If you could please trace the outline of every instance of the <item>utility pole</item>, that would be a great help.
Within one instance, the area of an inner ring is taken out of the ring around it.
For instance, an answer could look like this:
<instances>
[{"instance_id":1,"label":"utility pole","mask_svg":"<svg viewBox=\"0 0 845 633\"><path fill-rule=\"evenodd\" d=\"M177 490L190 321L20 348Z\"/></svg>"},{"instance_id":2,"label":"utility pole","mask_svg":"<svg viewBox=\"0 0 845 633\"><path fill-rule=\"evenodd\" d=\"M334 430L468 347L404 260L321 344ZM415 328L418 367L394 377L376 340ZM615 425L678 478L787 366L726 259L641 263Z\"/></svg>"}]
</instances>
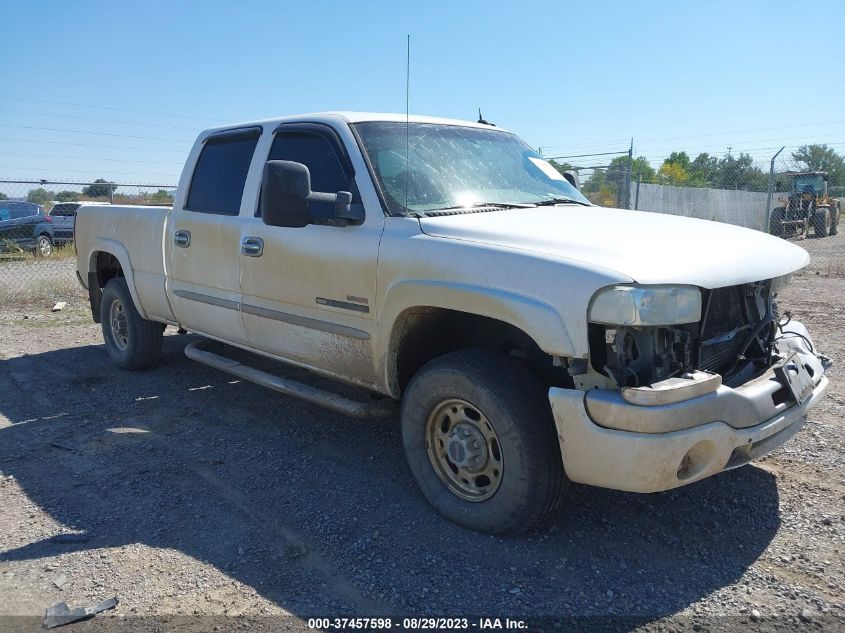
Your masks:
<instances>
[{"instance_id":1,"label":"utility pole","mask_svg":"<svg viewBox=\"0 0 845 633\"><path fill-rule=\"evenodd\" d=\"M627 209L631 209L631 189L633 161L633 138L632 136L628 152L628 164L624 179L624 185L625 189L624 194L624 205L620 205Z\"/></svg>"},{"instance_id":2,"label":"utility pole","mask_svg":"<svg viewBox=\"0 0 845 633\"><path fill-rule=\"evenodd\" d=\"M771 231L771 220L772 202L774 186L774 179L775 161L777 157L785 148L785 146L780 148L776 154L772 156L770 163L770 169L768 181L768 186L767 203L765 217L765 221L766 223L763 229L765 231Z\"/></svg>"}]
</instances>

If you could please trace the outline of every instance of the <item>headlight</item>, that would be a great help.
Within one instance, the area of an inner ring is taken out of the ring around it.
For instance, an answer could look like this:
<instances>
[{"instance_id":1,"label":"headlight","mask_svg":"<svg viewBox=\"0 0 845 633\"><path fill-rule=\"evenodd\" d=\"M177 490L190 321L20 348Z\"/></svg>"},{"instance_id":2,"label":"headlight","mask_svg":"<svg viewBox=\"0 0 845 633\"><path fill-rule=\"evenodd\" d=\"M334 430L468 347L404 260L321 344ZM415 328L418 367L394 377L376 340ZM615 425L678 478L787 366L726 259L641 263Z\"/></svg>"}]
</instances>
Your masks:
<instances>
[{"instance_id":1,"label":"headlight","mask_svg":"<svg viewBox=\"0 0 845 633\"><path fill-rule=\"evenodd\" d=\"M771 281L771 293L775 294L781 291L791 283L793 278L793 274L789 272L789 274L774 278Z\"/></svg>"},{"instance_id":2,"label":"headlight","mask_svg":"<svg viewBox=\"0 0 845 633\"><path fill-rule=\"evenodd\" d=\"M649 326L691 323L699 321L701 317L701 292L697 287L687 286L625 286L621 285L602 289L594 295L587 315L590 322L616 325L630 325Z\"/></svg>"}]
</instances>

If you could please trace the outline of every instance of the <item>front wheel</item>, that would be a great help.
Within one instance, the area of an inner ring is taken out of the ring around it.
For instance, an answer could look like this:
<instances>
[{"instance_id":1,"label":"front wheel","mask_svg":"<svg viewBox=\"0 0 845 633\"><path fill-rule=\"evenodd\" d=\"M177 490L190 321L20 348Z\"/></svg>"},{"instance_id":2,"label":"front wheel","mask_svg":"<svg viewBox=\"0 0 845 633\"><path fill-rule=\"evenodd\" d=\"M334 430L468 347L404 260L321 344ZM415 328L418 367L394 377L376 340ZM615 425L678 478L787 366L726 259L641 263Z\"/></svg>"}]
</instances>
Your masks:
<instances>
[{"instance_id":1,"label":"front wheel","mask_svg":"<svg viewBox=\"0 0 845 633\"><path fill-rule=\"evenodd\" d=\"M812 218L812 221L815 237L826 237L828 236L830 221L830 214L827 208L823 208L821 209L817 209Z\"/></svg>"},{"instance_id":2,"label":"front wheel","mask_svg":"<svg viewBox=\"0 0 845 633\"><path fill-rule=\"evenodd\" d=\"M143 319L137 311L125 280L121 278L115 278L108 281L102 293L101 314L103 336L107 350L112 359L122 368L131 370L147 368L156 365L161 353L164 324Z\"/></svg>"},{"instance_id":3,"label":"front wheel","mask_svg":"<svg viewBox=\"0 0 845 633\"><path fill-rule=\"evenodd\" d=\"M414 377L403 395L401 418L403 443L410 468L424 496L446 518L465 527L490 533L520 532L531 528L557 506L566 482L558 440L547 397L538 381L513 359L484 351L466 350L447 354L428 363Z\"/></svg>"}]
</instances>

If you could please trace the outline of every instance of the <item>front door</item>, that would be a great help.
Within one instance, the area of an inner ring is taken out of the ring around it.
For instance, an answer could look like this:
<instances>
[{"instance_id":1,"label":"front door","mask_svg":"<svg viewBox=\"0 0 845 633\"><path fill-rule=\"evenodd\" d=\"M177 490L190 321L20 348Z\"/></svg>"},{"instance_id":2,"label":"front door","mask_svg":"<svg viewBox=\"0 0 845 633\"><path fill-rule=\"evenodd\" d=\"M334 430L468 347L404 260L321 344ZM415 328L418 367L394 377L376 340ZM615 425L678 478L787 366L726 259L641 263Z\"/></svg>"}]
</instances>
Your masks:
<instances>
[{"instance_id":1,"label":"front door","mask_svg":"<svg viewBox=\"0 0 845 633\"><path fill-rule=\"evenodd\" d=\"M383 213L370 213L362 225L338 226L312 225L300 228L274 227L263 224L260 217L245 218L242 231L241 280L243 322L251 346L275 354L295 363L332 375L358 378L362 384L374 385L371 335L373 331L378 247L384 224ZM277 129L267 160L286 160L305 164L310 170L312 191L327 193L351 190L354 204L361 204L352 164L337 136L329 127L315 124L285 124Z\"/></svg>"}]
</instances>

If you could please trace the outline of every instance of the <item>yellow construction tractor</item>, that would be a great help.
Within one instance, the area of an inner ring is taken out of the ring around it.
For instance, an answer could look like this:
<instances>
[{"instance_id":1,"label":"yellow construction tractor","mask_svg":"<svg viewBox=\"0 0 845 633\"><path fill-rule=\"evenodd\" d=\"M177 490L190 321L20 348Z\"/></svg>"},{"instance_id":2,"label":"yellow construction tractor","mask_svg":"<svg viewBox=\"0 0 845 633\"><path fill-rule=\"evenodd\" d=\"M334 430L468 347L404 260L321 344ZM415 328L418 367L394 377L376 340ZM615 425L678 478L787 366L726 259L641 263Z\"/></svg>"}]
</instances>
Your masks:
<instances>
[{"instance_id":1,"label":"yellow construction tractor","mask_svg":"<svg viewBox=\"0 0 845 633\"><path fill-rule=\"evenodd\" d=\"M806 236L811 225L817 238L837 234L840 211L840 201L831 197L828 188L828 173L821 171L808 171L806 172L792 172L785 174L791 181L789 195L778 199L781 205L773 209L770 218L770 233L782 237L789 237L797 233Z\"/></svg>"}]
</instances>

